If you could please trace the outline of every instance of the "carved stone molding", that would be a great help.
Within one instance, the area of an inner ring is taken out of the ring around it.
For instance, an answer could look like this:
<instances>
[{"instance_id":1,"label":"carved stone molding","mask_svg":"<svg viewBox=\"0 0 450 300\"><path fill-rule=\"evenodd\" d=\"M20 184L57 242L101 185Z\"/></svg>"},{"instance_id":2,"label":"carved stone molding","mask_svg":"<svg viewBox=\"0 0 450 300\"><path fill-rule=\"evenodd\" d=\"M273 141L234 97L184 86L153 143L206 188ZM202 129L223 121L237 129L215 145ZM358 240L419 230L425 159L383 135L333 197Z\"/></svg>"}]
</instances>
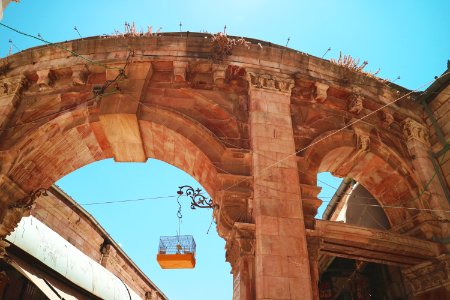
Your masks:
<instances>
[{"instance_id":1,"label":"carved stone molding","mask_svg":"<svg viewBox=\"0 0 450 300\"><path fill-rule=\"evenodd\" d=\"M145 292L145 299L148 300L158 300L158 295L156 291L154 290L149 291Z\"/></svg>"},{"instance_id":2,"label":"carved stone molding","mask_svg":"<svg viewBox=\"0 0 450 300\"><path fill-rule=\"evenodd\" d=\"M78 86L85 85L88 75L88 71L85 65L80 65L82 66L76 66L72 67L72 83L74 86Z\"/></svg>"},{"instance_id":3,"label":"carved stone molding","mask_svg":"<svg viewBox=\"0 0 450 300\"><path fill-rule=\"evenodd\" d=\"M383 125L387 127L390 127L393 122L394 122L394 118L392 114L392 113L389 112L384 110L381 110L379 113L380 120L381 120Z\"/></svg>"},{"instance_id":4,"label":"carved stone molding","mask_svg":"<svg viewBox=\"0 0 450 300\"><path fill-rule=\"evenodd\" d=\"M315 84L314 99L315 100L320 103L324 102L326 100L327 96L327 92L329 88L329 85L323 83L317 82Z\"/></svg>"},{"instance_id":5,"label":"carved stone molding","mask_svg":"<svg viewBox=\"0 0 450 300\"><path fill-rule=\"evenodd\" d=\"M352 93L349 97L349 100L348 111L352 113L359 114L363 108L363 104L364 96L363 96L360 88L354 88Z\"/></svg>"},{"instance_id":6,"label":"carved stone molding","mask_svg":"<svg viewBox=\"0 0 450 300\"><path fill-rule=\"evenodd\" d=\"M245 223L240 223L236 222L233 227L232 231L226 245L226 261L231 264L233 274L238 271L240 263L242 258L249 257L254 258L255 254L255 246L256 242L255 237L255 224Z\"/></svg>"},{"instance_id":7,"label":"carved stone molding","mask_svg":"<svg viewBox=\"0 0 450 300\"><path fill-rule=\"evenodd\" d=\"M17 76L0 80L0 97L9 96L15 95L18 92L26 85L26 77L21 75Z\"/></svg>"},{"instance_id":8,"label":"carved stone molding","mask_svg":"<svg viewBox=\"0 0 450 300\"><path fill-rule=\"evenodd\" d=\"M429 144L429 136L427 128L423 125L416 121L410 118L408 118L403 121L403 133L407 141L415 140L420 142L428 146Z\"/></svg>"},{"instance_id":9,"label":"carved stone molding","mask_svg":"<svg viewBox=\"0 0 450 300\"><path fill-rule=\"evenodd\" d=\"M251 215L249 206L249 202L251 202L251 197L252 195L250 191L235 191L231 190L224 192L218 192L216 196L220 207L217 213L217 226L218 232L220 236L225 237L230 234L232 228L236 222L245 222L243 223L251 222Z\"/></svg>"},{"instance_id":10,"label":"carved stone molding","mask_svg":"<svg viewBox=\"0 0 450 300\"><path fill-rule=\"evenodd\" d=\"M178 61L174 61L173 63L174 81L177 82L182 82L186 81L186 75L188 66L188 62Z\"/></svg>"},{"instance_id":11,"label":"carved stone molding","mask_svg":"<svg viewBox=\"0 0 450 300\"><path fill-rule=\"evenodd\" d=\"M356 145L358 153L361 153L368 152L370 148L370 138L369 133L366 132L355 128L355 132L357 139L357 145Z\"/></svg>"},{"instance_id":12,"label":"carved stone molding","mask_svg":"<svg viewBox=\"0 0 450 300\"><path fill-rule=\"evenodd\" d=\"M13 181L5 175L0 175L0 238L3 238L13 231L23 216L29 215L32 205L39 196L45 194L45 189L39 189L29 194L24 191Z\"/></svg>"},{"instance_id":13,"label":"carved stone molding","mask_svg":"<svg viewBox=\"0 0 450 300\"><path fill-rule=\"evenodd\" d=\"M55 80L54 73L53 74L52 70L39 70L41 71L37 71L36 74L38 77L37 82L36 82L39 87L39 90L43 91L46 90L50 89L50 88L53 84Z\"/></svg>"},{"instance_id":14,"label":"carved stone molding","mask_svg":"<svg viewBox=\"0 0 450 300\"><path fill-rule=\"evenodd\" d=\"M407 283L414 295L425 293L440 287L450 286L450 256L443 254L433 261L423 263L407 269L402 271Z\"/></svg>"},{"instance_id":15,"label":"carved stone molding","mask_svg":"<svg viewBox=\"0 0 450 300\"><path fill-rule=\"evenodd\" d=\"M290 95L292 89L294 85L294 80L290 78L285 78L280 76L276 76L271 74L261 74L253 72L247 72L247 78L249 82L251 87L261 89L269 90L278 92Z\"/></svg>"}]
</instances>

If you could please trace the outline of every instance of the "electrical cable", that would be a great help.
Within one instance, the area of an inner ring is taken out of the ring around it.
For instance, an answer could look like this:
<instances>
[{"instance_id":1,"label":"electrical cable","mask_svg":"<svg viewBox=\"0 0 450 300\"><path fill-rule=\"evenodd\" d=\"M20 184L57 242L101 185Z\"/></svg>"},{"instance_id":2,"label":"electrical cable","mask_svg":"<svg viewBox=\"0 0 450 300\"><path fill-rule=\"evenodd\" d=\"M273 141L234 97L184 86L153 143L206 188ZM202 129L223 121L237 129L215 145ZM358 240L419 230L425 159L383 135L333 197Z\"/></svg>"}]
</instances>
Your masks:
<instances>
[{"instance_id":1,"label":"electrical cable","mask_svg":"<svg viewBox=\"0 0 450 300\"><path fill-rule=\"evenodd\" d=\"M43 207L33 208L36 210L45 210L49 208L70 207L86 206L103 205L116 204L123 203L136 202L140 202L150 200L166 199L178 197L175 195L170 195L168 196L163 196L147 197L131 199L114 200L106 201L89 202L85 203L80 203L64 205L55 205L47 207Z\"/></svg>"},{"instance_id":2,"label":"electrical cable","mask_svg":"<svg viewBox=\"0 0 450 300\"><path fill-rule=\"evenodd\" d=\"M365 119L370 116L387 107L406 97L411 94L418 91L423 87L428 85L435 81L435 79L424 84L402 96L384 105L360 118L355 120L325 136L313 142L299 150L294 152L295 153L290 154L270 165L261 169L260 172L262 173L276 166L289 158L298 154L317 144L334 135ZM249 179L244 179L230 186L222 191L226 191L237 186L242 183ZM445 72L447 73L442 74L438 79L450 73L450 72ZM254 179L256 176L251 177Z\"/></svg>"},{"instance_id":3,"label":"electrical cable","mask_svg":"<svg viewBox=\"0 0 450 300\"><path fill-rule=\"evenodd\" d=\"M66 112L71 111L90 103L91 102L96 102L100 101L99 97L100 98L121 92L116 88L113 92L105 93L105 92L111 85L118 82L122 78L126 78L125 71L130 61L130 57L135 53L131 50L128 55L125 63L123 68L118 68L119 72L116 77L112 80L106 81L100 89L96 94L96 95L90 98L83 102L78 104L56 112L48 114L33 120L27 122L23 122L19 124L13 126L9 126L4 128L0 130L0 133L8 130L24 126L28 124L36 123L46 118L50 117L54 115L59 115Z\"/></svg>"},{"instance_id":4,"label":"electrical cable","mask_svg":"<svg viewBox=\"0 0 450 300\"><path fill-rule=\"evenodd\" d=\"M295 152L294 154L289 155L282 159L262 169L261 173L277 165L292 156L297 154L343 130L359 122L386 107L416 92L419 92L419 89L431 83L431 81L416 89L413 90L398 98L384 105L362 117L352 122L324 137ZM107 69L117 69L121 71L114 80L110 83L107 82L106 88L108 87L120 77L124 75L124 68L110 67L106 65L89 59L73 51L55 43L50 42L40 37L25 33L19 30L15 29L0 22L1 25L19 34L39 40L51 46L59 48L69 52L75 56L79 57L89 62L89 63L102 66ZM437 171L425 186L419 197L424 193L436 175ZM229 187L225 191L245 181L245 179ZM336 188L320 180L317 180L332 188L336 189ZM49 115L28 123L33 123L51 115ZM443 74L438 78L436 80L448 74L448 72ZM129 53L125 67L128 63L130 55ZM5 128L4 130L10 129L16 127L16 126ZM342 83L347 80L335 80ZM357 85L362 85L364 84L351 83ZM23 126L26 122L17 126ZM220 169L220 168L213 164L214 167ZM77 107L70 107L70 110ZM398 208L404 208L406 207L395 207ZM60 114L60 111L55 114ZM421 209L425 210L431 211L427 209ZM408 209L414 209L412 208L405 208ZM221 169L222 171L226 170Z\"/></svg>"},{"instance_id":5,"label":"electrical cable","mask_svg":"<svg viewBox=\"0 0 450 300\"><path fill-rule=\"evenodd\" d=\"M0 22L0 25L21 35L22 35L38 40L47 44L50 46L61 49L70 53L75 56L80 58L86 61L91 64L100 66L105 68L106 69L116 69L121 70L121 68L115 67L109 67L108 65L98 62L92 60L78 53L63 46L58 43L54 43L46 40L41 37L26 33Z\"/></svg>"}]
</instances>

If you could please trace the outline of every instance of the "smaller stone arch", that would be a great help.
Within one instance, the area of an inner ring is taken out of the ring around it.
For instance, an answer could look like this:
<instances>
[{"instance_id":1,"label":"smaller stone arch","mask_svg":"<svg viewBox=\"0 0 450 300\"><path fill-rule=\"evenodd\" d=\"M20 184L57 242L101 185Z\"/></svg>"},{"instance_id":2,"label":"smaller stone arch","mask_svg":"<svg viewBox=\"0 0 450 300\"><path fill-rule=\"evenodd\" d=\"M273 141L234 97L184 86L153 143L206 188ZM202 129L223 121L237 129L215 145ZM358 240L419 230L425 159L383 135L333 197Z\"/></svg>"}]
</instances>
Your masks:
<instances>
[{"instance_id":1,"label":"smaller stone arch","mask_svg":"<svg viewBox=\"0 0 450 300\"><path fill-rule=\"evenodd\" d=\"M312 142L312 146L307 149L299 159L300 180L303 185L316 185L317 179L317 173L327 171L338 177L351 177L361 183L378 201L381 205L392 206L406 206L422 208L424 204L416 201L419 189L413 170L394 150L385 145L376 133L359 127L354 127L336 132L332 131L323 133ZM384 208L389 221L392 226L400 224L406 220L413 212L404 209ZM325 140L325 136L330 136Z\"/></svg>"}]
</instances>

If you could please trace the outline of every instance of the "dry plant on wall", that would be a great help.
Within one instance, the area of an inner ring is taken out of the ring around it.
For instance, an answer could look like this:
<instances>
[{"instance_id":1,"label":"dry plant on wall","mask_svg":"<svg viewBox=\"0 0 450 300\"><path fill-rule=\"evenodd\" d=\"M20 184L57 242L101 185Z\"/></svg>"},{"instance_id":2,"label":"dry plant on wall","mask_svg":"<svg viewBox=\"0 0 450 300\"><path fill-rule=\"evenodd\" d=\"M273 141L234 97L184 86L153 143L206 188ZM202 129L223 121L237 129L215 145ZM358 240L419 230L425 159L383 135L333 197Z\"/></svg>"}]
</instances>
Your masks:
<instances>
[{"instance_id":1,"label":"dry plant on wall","mask_svg":"<svg viewBox=\"0 0 450 300\"><path fill-rule=\"evenodd\" d=\"M338 59L330 59L330 62L344 67L354 71L363 73L372 77L379 79L379 78L375 76L380 72L380 69L374 72L370 72L364 71L364 68L368 65L368 61L363 61L360 65L360 59L356 59L354 58L350 55L342 55L342 53L340 50L340 54Z\"/></svg>"},{"instance_id":2,"label":"dry plant on wall","mask_svg":"<svg viewBox=\"0 0 450 300\"><path fill-rule=\"evenodd\" d=\"M122 32L119 30L115 29L113 33L111 35L107 35L107 37L115 37L136 36L154 36L159 34L161 30L161 28L158 29L156 33L153 33L153 27L151 26L147 26L147 30L144 32L143 28L139 31L138 31L134 22L131 23L125 22L124 27L124 31Z\"/></svg>"},{"instance_id":3,"label":"dry plant on wall","mask_svg":"<svg viewBox=\"0 0 450 300\"><path fill-rule=\"evenodd\" d=\"M212 55L212 59L217 62L223 61L226 58L232 54L232 50L237 46L243 45L248 48L250 43L243 38L233 38L229 37L226 33L218 32L220 33L212 34L211 41Z\"/></svg>"}]
</instances>

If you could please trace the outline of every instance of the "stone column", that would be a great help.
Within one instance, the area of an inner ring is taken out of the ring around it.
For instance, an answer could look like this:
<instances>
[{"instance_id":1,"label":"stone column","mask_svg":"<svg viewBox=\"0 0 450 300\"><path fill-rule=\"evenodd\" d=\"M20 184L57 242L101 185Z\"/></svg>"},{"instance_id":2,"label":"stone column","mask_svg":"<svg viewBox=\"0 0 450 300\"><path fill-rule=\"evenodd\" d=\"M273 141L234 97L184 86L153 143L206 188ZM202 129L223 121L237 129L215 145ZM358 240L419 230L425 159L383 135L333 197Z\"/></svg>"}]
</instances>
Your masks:
<instances>
[{"instance_id":1,"label":"stone column","mask_svg":"<svg viewBox=\"0 0 450 300\"><path fill-rule=\"evenodd\" d=\"M254 208L253 213L256 226L256 299L312 299L311 281L299 180L292 125L290 103L290 96L293 83L292 79L278 75L263 74L248 72L250 111L250 135L253 154Z\"/></svg>"},{"instance_id":2,"label":"stone column","mask_svg":"<svg viewBox=\"0 0 450 300\"><path fill-rule=\"evenodd\" d=\"M310 267L312 289L313 295L313 299L319 300L319 291L318 286L320 278L319 271L319 251L321 247L322 241L321 237L309 237L307 240L308 255L309 259Z\"/></svg>"},{"instance_id":3,"label":"stone column","mask_svg":"<svg viewBox=\"0 0 450 300\"><path fill-rule=\"evenodd\" d=\"M412 294L419 299L450 299L450 255L443 254L436 259L430 262L426 262L404 270L402 272L404 276L407 286Z\"/></svg>"},{"instance_id":4,"label":"stone column","mask_svg":"<svg viewBox=\"0 0 450 300\"><path fill-rule=\"evenodd\" d=\"M414 205L421 208L425 204L430 207L423 207L439 210L447 210L450 208L447 201L437 176L435 176L435 171L429 154L430 146L428 138L428 132L425 126L412 119L408 118L403 123L403 131L406 141L407 148L412 160L415 173L420 181L419 193L421 193L420 197L416 199ZM440 232L436 232L436 229L432 229L429 224L423 224L421 230L427 239L431 239L435 235L442 238L448 235L448 223L441 223ZM445 213L434 212L434 215L440 217L438 218L446 219ZM427 191L423 190L428 183Z\"/></svg>"},{"instance_id":5,"label":"stone column","mask_svg":"<svg viewBox=\"0 0 450 300\"><path fill-rule=\"evenodd\" d=\"M251 300L255 299L255 224L241 223L236 222L234 225L227 243L226 259L232 265L233 283L233 300Z\"/></svg>"}]
</instances>

